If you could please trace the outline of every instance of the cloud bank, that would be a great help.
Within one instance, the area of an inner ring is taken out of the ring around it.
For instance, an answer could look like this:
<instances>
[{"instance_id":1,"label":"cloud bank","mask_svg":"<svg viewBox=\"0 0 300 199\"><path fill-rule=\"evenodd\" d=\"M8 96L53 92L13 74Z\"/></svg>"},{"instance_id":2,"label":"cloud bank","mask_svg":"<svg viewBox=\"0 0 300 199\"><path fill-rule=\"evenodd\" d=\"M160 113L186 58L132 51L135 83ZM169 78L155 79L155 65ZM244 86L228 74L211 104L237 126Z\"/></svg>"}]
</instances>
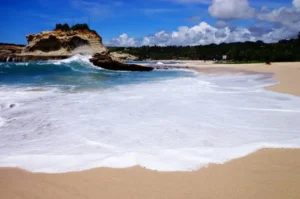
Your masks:
<instances>
[{"instance_id":1,"label":"cloud bank","mask_svg":"<svg viewBox=\"0 0 300 199\"><path fill-rule=\"evenodd\" d=\"M300 0L292 0L293 8L281 7L276 9L270 10L266 7L263 7L259 10L251 7L248 0L213 0L208 8L208 11L212 17L218 19L214 26L203 21L196 25L191 27L185 26L181 26L176 30L169 32L165 30L159 31L139 39L129 37L127 34L123 34L117 38L112 39L111 41L107 42L108 45L119 46L126 46L157 45L161 46L174 45L204 45L213 43L217 44L225 42L227 43L232 42L256 41L260 40L269 43L284 39L288 39L297 35L300 30ZM246 20L249 19L256 22L248 27L230 27L228 22L236 20ZM176 0L177 3L203 3L203 1L191 0L190 1Z\"/></svg>"}]
</instances>

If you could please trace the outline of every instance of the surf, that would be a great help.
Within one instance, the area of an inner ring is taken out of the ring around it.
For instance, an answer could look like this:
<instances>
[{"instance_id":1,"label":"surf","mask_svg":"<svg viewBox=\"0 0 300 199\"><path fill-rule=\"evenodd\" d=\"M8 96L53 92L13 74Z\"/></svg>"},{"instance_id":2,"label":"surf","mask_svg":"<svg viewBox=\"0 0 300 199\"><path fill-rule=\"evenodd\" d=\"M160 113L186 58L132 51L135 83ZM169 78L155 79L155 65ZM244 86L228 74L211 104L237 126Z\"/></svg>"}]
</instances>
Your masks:
<instances>
[{"instance_id":1,"label":"surf","mask_svg":"<svg viewBox=\"0 0 300 199\"><path fill-rule=\"evenodd\" d=\"M0 114L0 166L19 167L35 172L45 172L56 173L89 169L97 167L103 167L124 168L138 165L152 170L165 171L190 171L198 169L211 163L222 163L248 154L263 148L299 148L300 138L299 130L300 116L300 99L294 96L267 91L263 87L270 84L276 84L272 77L264 74L210 75L184 71L156 71L149 73L114 72L90 68L81 63L79 72L86 81L97 88L91 90L82 86L82 82L75 76L74 86L82 88L74 92L62 91L61 86L66 84L62 81L57 81L51 88L35 84L35 86L8 84L0 87L0 104L2 108ZM106 77L91 81L87 75L91 71L96 74L107 73ZM70 72L74 66L74 61L69 60L59 64ZM54 67L53 63L44 63L49 67ZM107 87L103 87L99 82L106 82ZM11 103L17 105L10 108Z\"/></svg>"}]
</instances>

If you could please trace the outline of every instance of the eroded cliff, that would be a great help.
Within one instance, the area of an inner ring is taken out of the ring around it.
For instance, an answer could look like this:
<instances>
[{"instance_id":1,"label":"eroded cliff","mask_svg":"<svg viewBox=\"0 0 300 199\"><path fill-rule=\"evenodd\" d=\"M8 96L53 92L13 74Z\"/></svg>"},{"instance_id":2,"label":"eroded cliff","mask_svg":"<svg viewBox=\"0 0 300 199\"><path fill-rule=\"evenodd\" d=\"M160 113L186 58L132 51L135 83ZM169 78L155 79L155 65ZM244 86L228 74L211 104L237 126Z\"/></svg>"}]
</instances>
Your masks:
<instances>
[{"instance_id":1,"label":"eroded cliff","mask_svg":"<svg viewBox=\"0 0 300 199\"><path fill-rule=\"evenodd\" d=\"M31 34L26 36L27 42L28 40L28 45L22 50L21 56L70 56L74 54L93 54L97 53L101 54L105 54L109 51L102 43L102 39L97 33L87 30L64 31L58 30L53 31L45 31L38 34Z\"/></svg>"}]
</instances>

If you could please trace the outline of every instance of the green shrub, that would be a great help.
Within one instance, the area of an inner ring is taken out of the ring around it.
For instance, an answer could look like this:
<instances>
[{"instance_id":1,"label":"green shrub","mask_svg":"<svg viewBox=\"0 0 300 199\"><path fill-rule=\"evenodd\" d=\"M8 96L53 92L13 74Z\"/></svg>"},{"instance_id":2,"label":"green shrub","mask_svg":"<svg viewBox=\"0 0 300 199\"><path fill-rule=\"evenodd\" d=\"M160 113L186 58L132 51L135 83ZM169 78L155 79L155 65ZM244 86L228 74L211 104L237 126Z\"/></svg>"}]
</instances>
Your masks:
<instances>
[{"instance_id":1,"label":"green shrub","mask_svg":"<svg viewBox=\"0 0 300 199\"><path fill-rule=\"evenodd\" d=\"M89 26L88 25L84 23L85 24L76 24L71 27L66 23L64 24L56 24L54 31L55 30L67 31L74 30L90 30Z\"/></svg>"}]
</instances>

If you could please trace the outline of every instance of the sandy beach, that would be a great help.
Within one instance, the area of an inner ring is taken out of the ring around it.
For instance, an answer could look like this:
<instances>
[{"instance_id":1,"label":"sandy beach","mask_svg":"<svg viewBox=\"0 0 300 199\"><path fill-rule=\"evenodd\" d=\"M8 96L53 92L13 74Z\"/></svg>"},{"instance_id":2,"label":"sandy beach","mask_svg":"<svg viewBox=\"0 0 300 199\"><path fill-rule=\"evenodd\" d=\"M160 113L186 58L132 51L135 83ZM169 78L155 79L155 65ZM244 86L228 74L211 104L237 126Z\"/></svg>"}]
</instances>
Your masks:
<instances>
[{"instance_id":1,"label":"sandy beach","mask_svg":"<svg viewBox=\"0 0 300 199\"><path fill-rule=\"evenodd\" d=\"M249 155L245 157L233 160L222 165L210 165L197 171L191 172L161 172L151 171L138 167L123 169L98 168L92 170L59 174L54 174L32 173L15 168L0 168L0 199L13 198L58 198L70 199L77 198L141 198L145 199L150 198L156 199L163 198L187 198L204 199L208 198L243 199L251 199L255 198L260 199L280 199L284 198L295 199L300 197L300 149L264 149ZM194 61L180 63L175 66L187 66L200 72L211 73L224 72L234 70L242 70L274 74L274 78L281 83L268 87L267 89L277 92L300 96L300 63L275 63L271 65L259 64L238 64L234 65L206 63Z\"/></svg>"},{"instance_id":2,"label":"sandy beach","mask_svg":"<svg viewBox=\"0 0 300 199\"><path fill-rule=\"evenodd\" d=\"M296 62L294 63L290 62L292 63L272 63L272 65L260 64L209 64L206 66L213 67L228 68L232 68L236 70L244 70L262 73L270 73L274 74L274 78L280 82L280 83L266 88L268 89L277 92L278 92L300 96L300 87L299 85L300 81L299 76L300 78L300 63ZM203 66L203 64L201 68L201 62L197 64L191 64L191 66L194 66L200 73Z\"/></svg>"}]
</instances>

